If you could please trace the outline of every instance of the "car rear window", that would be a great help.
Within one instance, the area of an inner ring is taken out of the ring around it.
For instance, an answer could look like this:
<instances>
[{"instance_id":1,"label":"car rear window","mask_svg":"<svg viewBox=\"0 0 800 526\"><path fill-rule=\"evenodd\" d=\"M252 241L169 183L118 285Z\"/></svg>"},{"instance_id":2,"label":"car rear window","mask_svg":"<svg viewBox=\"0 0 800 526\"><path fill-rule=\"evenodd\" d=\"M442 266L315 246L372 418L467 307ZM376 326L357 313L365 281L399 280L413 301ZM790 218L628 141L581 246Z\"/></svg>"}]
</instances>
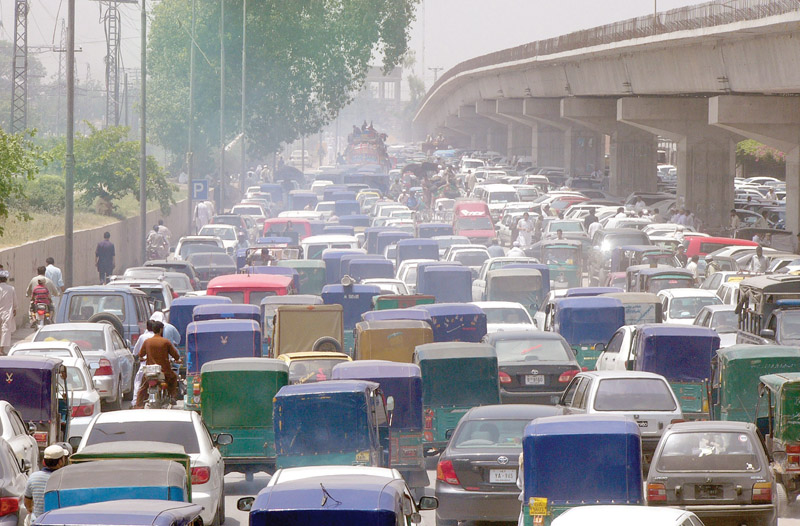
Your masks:
<instances>
[{"instance_id":1,"label":"car rear window","mask_svg":"<svg viewBox=\"0 0 800 526\"><path fill-rule=\"evenodd\" d=\"M666 439L657 462L659 471L691 471L695 472L728 471L754 472L760 470L760 463L756 448L760 446L754 444L756 439L748 433L736 432L693 432L691 433L672 433Z\"/></svg>"},{"instance_id":2,"label":"car rear window","mask_svg":"<svg viewBox=\"0 0 800 526\"><path fill-rule=\"evenodd\" d=\"M124 320L125 318L125 304L123 295L104 293L91 295L73 294L69 296L69 304L67 314L67 319L72 322L87 321L96 314L103 312L113 314Z\"/></svg>"},{"instance_id":3,"label":"car rear window","mask_svg":"<svg viewBox=\"0 0 800 526\"><path fill-rule=\"evenodd\" d=\"M188 257L188 261L195 266L235 266L234 260L223 251L223 253L201 253L193 254Z\"/></svg>"},{"instance_id":4,"label":"car rear window","mask_svg":"<svg viewBox=\"0 0 800 526\"><path fill-rule=\"evenodd\" d=\"M200 452L196 431L192 422L165 421L136 421L132 422L103 422L97 423L93 426L87 439L86 445L114 442L137 441L154 441L182 445L187 454L196 454Z\"/></svg>"},{"instance_id":5,"label":"car rear window","mask_svg":"<svg viewBox=\"0 0 800 526\"><path fill-rule=\"evenodd\" d=\"M519 420L475 420L463 422L459 427L457 432L453 438L453 448L460 448L521 448L523 430L530 420L521 419Z\"/></svg>"},{"instance_id":6,"label":"car rear window","mask_svg":"<svg viewBox=\"0 0 800 526\"><path fill-rule=\"evenodd\" d=\"M711 243L707 242L705 243L701 242L700 245L699 252L702 254L708 254L717 250L730 246L729 244L721 243Z\"/></svg>"},{"instance_id":7,"label":"car rear window","mask_svg":"<svg viewBox=\"0 0 800 526\"><path fill-rule=\"evenodd\" d=\"M682 297L674 298L670 301L669 308L669 316L673 319L694 319L702 308L709 305L717 305L721 304L721 300L715 296L711 297Z\"/></svg>"},{"instance_id":8,"label":"car rear window","mask_svg":"<svg viewBox=\"0 0 800 526\"><path fill-rule=\"evenodd\" d=\"M620 378L616 379L602 379L599 384L593 408L598 411L674 411L676 407L672 393L668 385L663 381L657 378Z\"/></svg>"},{"instance_id":9,"label":"car rear window","mask_svg":"<svg viewBox=\"0 0 800 526\"><path fill-rule=\"evenodd\" d=\"M73 342L77 344L83 352L101 350L105 350L105 338L102 330L66 330L45 330L37 332L34 341L64 341Z\"/></svg>"},{"instance_id":10,"label":"car rear window","mask_svg":"<svg viewBox=\"0 0 800 526\"><path fill-rule=\"evenodd\" d=\"M508 362L564 362L571 361L571 357L567 349L561 340L537 339L535 337L530 339L508 340L499 340L494 343L499 363Z\"/></svg>"},{"instance_id":11,"label":"car rear window","mask_svg":"<svg viewBox=\"0 0 800 526\"><path fill-rule=\"evenodd\" d=\"M217 296L226 297L231 299L232 303L237 304L244 304L244 292L240 291L222 291L215 294Z\"/></svg>"}]
</instances>

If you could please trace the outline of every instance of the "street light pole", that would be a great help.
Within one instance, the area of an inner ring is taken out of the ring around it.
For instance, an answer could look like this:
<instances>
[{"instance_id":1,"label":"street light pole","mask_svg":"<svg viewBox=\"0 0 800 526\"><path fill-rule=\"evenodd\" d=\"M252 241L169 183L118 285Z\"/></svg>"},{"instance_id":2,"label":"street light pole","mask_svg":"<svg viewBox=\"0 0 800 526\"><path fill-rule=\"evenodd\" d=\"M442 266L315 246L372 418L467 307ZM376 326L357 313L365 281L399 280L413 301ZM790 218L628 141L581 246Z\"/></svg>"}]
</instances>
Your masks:
<instances>
[{"instance_id":1,"label":"street light pole","mask_svg":"<svg viewBox=\"0 0 800 526\"><path fill-rule=\"evenodd\" d=\"M240 181L240 194L244 197L246 174L246 106L246 33L247 25L246 21L247 15L247 0L243 0L242 29L242 70L241 99L241 158Z\"/></svg>"},{"instance_id":2,"label":"street light pole","mask_svg":"<svg viewBox=\"0 0 800 526\"><path fill-rule=\"evenodd\" d=\"M196 12L196 1L192 0L190 64L189 95L189 130L187 160L188 181L187 218L188 223L186 233L190 236L193 232L194 221L193 220L193 200L192 196L193 192L194 166L194 129L195 125L194 108L194 76L195 54L195 34Z\"/></svg>"},{"instance_id":3,"label":"street light pole","mask_svg":"<svg viewBox=\"0 0 800 526\"><path fill-rule=\"evenodd\" d=\"M147 211L147 205L146 184L147 180L146 159L147 152L146 147L146 78L147 74L146 65L146 41L147 25L146 0L141 0L141 27L140 58L141 62L140 67L141 71L140 104L140 148L139 171L140 229L140 253L142 264L146 259Z\"/></svg>"},{"instance_id":4,"label":"street light pole","mask_svg":"<svg viewBox=\"0 0 800 526\"><path fill-rule=\"evenodd\" d=\"M73 231L74 209L74 174L75 170L74 151L74 98L75 24L75 0L68 0L68 26L66 44L66 86L67 90L66 103L66 140L65 163L66 174L65 181L65 245L64 268L64 283L67 288L73 286Z\"/></svg>"},{"instance_id":5,"label":"street light pole","mask_svg":"<svg viewBox=\"0 0 800 526\"><path fill-rule=\"evenodd\" d=\"M224 213L225 159L225 142L224 125L225 121L224 117L225 107L225 57L224 34L224 6L225 0L220 0L220 4L221 10L219 28L220 50L220 155L219 180L218 213Z\"/></svg>"}]
</instances>

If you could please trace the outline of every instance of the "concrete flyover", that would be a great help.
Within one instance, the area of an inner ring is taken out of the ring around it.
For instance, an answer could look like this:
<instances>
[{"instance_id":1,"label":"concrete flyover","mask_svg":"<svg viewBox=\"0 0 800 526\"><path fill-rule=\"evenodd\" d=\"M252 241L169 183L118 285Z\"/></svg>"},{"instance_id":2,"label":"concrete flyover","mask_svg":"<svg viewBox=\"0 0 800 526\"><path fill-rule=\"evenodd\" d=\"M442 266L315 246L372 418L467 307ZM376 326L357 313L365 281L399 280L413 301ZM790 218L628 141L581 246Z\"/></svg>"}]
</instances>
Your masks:
<instances>
[{"instance_id":1,"label":"concrete flyover","mask_svg":"<svg viewBox=\"0 0 800 526\"><path fill-rule=\"evenodd\" d=\"M746 138L756 139L787 153L787 229L800 233L800 97L800 0L720 0L676 9L507 49L465 61L444 74L429 90L413 121L416 135L441 132L457 147L497 150L508 155L531 156L536 166L561 166L574 176L588 173L602 164L604 136L611 137L611 191L621 196L636 190L650 191L656 188L657 136L675 140L678 152L678 200L697 213L709 229L724 226L733 203L733 179L735 168L735 143Z\"/></svg>"}]
</instances>

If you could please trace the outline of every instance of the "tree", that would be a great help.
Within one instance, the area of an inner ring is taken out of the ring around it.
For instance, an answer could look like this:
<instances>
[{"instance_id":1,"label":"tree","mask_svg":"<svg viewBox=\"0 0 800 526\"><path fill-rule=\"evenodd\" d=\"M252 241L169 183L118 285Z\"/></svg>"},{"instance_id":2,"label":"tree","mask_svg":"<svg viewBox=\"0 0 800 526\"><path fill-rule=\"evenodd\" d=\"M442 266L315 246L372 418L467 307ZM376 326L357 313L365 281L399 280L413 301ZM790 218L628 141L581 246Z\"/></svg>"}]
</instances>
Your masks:
<instances>
[{"instance_id":1,"label":"tree","mask_svg":"<svg viewBox=\"0 0 800 526\"><path fill-rule=\"evenodd\" d=\"M27 181L32 181L49 159L49 155L32 143L30 139L34 136L36 132L31 132L16 134L8 134L0 127L0 218L7 219L9 214L9 202L25 199L25 186ZM25 220L31 219L25 212L16 212L16 217ZM3 222L0 220L0 237L4 231Z\"/></svg>"},{"instance_id":2,"label":"tree","mask_svg":"<svg viewBox=\"0 0 800 526\"><path fill-rule=\"evenodd\" d=\"M783 179L785 175L785 153L754 140L745 140L738 143L736 149L736 163L741 169L744 177L757 176L775 176Z\"/></svg>"},{"instance_id":3,"label":"tree","mask_svg":"<svg viewBox=\"0 0 800 526\"><path fill-rule=\"evenodd\" d=\"M363 83L371 60L381 58L386 72L398 64L405 53L417 0L250 0L248 4L247 93L247 131L251 152L261 156L276 151L281 142L288 142L317 131L332 121ZM149 118L154 139L175 153L187 151L189 62L191 21L191 0L175 0L161 3L154 8L149 43ZM207 151L220 143L219 116L219 34L220 0L197 0L196 41L198 45L195 70L196 152ZM240 129L241 46L242 0L221 0L225 2L226 108L224 138L230 140Z\"/></svg>"}]
</instances>

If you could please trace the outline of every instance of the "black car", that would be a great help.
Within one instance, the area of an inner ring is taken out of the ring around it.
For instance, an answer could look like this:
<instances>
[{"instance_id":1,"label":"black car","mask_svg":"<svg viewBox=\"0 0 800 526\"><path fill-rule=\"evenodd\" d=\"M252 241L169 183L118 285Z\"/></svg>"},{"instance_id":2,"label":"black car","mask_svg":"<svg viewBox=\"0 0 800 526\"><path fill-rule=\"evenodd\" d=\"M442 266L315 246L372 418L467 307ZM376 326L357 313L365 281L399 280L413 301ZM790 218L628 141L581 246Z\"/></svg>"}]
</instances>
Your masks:
<instances>
[{"instance_id":1,"label":"black car","mask_svg":"<svg viewBox=\"0 0 800 526\"><path fill-rule=\"evenodd\" d=\"M233 274L237 272L236 264L233 258L225 253L215 252L196 252L189 255L187 261L193 265L198 275L201 288L205 288L210 280L218 276Z\"/></svg>"},{"instance_id":2,"label":"black car","mask_svg":"<svg viewBox=\"0 0 800 526\"><path fill-rule=\"evenodd\" d=\"M554 406L530 405L491 405L472 408L462 417L447 446L438 459L435 495L439 500L436 516L436 526L455 526L460 520L517 522L520 506L517 479L524 427L533 419L562 413Z\"/></svg>"},{"instance_id":3,"label":"black car","mask_svg":"<svg viewBox=\"0 0 800 526\"><path fill-rule=\"evenodd\" d=\"M181 260L148 260L143 265L147 267L154 267L163 268L165 271L180 272L186 275L190 280L193 287L197 290L200 286L200 281L196 271L193 265L187 261Z\"/></svg>"},{"instance_id":4,"label":"black car","mask_svg":"<svg viewBox=\"0 0 800 526\"><path fill-rule=\"evenodd\" d=\"M534 403L554 405L571 380L581 369L571 348L564 338L557 333L540 331L503 331L487 335L484 341L494 347L498 358L501 403Z\"/></svg>"}]
</instances>

